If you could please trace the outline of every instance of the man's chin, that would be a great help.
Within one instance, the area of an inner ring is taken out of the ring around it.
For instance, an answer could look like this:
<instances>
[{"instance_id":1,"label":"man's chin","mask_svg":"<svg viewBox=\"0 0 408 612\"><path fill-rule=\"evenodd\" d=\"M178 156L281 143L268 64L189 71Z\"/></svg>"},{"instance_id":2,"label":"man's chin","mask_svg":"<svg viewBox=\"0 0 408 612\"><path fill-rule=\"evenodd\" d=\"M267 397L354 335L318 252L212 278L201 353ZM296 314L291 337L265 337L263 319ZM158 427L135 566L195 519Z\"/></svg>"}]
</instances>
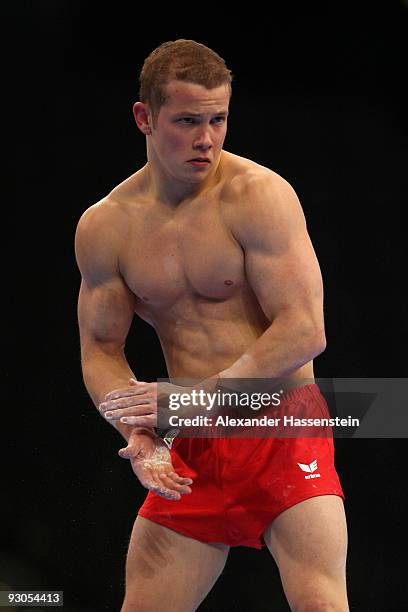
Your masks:
<instances>
[{"instance_id":1,"label":"man's chin","mask_svg":"<svg viewBox=\"0 0 408 612\"><path fill-rule=\"evenodd\" d=\"M209 174L209 171L205 172L202 172L195 174L186 173L183 177L183 182L185 182L189 184L200 184L204 182L208 177L210 173Z\"/></svg>"}]
</instances>

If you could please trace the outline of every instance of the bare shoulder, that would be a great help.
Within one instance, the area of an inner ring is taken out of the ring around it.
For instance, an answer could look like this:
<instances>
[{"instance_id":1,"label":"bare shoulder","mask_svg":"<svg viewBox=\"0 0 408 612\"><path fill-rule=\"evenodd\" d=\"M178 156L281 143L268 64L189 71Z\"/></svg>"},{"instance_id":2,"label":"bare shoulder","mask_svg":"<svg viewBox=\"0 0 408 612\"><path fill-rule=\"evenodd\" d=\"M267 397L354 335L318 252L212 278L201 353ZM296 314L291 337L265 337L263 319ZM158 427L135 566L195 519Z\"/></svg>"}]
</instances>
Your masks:
<instances>
[{"instance_id":1,"label":"bare shoulder","mask_svg":"<svg viewBox=\"0 0 408 612\"><path fill-rule=\"evenodd\" d=\"M120 243L124 244L131 227L130 219L144 214L146 203L140 188L139 171L119 184L106 196L85 210L79 220L76 233L76 243L92 243L94 247L101 247L105 245L105 252L108 248L113 249Z\"/></svg>"},{"instance_id":2,"label":"bare shoulder","mask_svg":"<svg viewBox=\"0 0 408 612\"><path fill-rule=\"evenodd\" d=\"M99 234L104 231L110 233L115 232L121 226L126 227L129 215L133 211L138 208L137 203L142 199L139 186L138 173L135 173L112 189L110 193L84 211L78 223L78 231L90 231Z\"/></svg>"},{"instance_id":3,"label":"bare shoulder","mask_svg":"<svg viewBox=\"0 0 408 612\"><path fill-rule=\"evenodd\" d=\"M144 198L142 194L142 172L138 171L127 178L112 189L109 194L85 210L81 216L78 223L77 232L91 232L93 238L97 238L103 234L112 236L120 232L123 239L123 233L129 226L129 216L139 212L146 206L143 206Z\"/></svg>"},{"instance_id":4,"label":"bare shoulder","mask_svg":"<svg viewBox=\"0 0 408 612\"><path fill-rule=\"evenodd\" d=\"M115 267L118 255L119 241L119 236L124 225L120 219L121 215L119 204L108 196L84 210L78 222L75 237L75 253L78 265L82 275L86 279L101 279L105 274L111 275Z\"/></svg>"},{"instance_id":5,"label":"bare shoulder","mask_svg":"<svg viewBox=\"0 0 408 612\"><path fill-rule=\"evenodd\" d=\"M236 203L239 208L244 208L249 209L252 213L261 207L265 207L271 211L276 208L283 202L298 200L295 191L288 181L274 171L251 160L235 155L228 153L228 181L226 185L225 193L226 197Z\"/></svg>"},{"instance_id":6,"label":"bare shoulder","mask_svg":"<svg viewBox=\"0 0 408 612\"><path fill-rule=\"evenodd\" d=\"M305 228L305 219L301 205L294 189L287 180L274 171L251 160L236 156L229 157L231 177L226 187L224 196L228 203L227 210L228 222L234 235L240 239L249 238L261 239L262 236L274 229L286 227L291 233Z\"/></svg>"},{"instance_id":7,"label":"bare shoulder","mask_svg":"<svg viewBox=\"0 0 408 612\"><path fill-rule=\"evenodd\" d=\"M83 212L78 222L76 232L76 242L92 243L94 246L103 243L113 244L118 237L118 234L126 227L125 220L126 216L122 204L108 195L98 202L92 205Z\"/></svg>"}]
</instances>

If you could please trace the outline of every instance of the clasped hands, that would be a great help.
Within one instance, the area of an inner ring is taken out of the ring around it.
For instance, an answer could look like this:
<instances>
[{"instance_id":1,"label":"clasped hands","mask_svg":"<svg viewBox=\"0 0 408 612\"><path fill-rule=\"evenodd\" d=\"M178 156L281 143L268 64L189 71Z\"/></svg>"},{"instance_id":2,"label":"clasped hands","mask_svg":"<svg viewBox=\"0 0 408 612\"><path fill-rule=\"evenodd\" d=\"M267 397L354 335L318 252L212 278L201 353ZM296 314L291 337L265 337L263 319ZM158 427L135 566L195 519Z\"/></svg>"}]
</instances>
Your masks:
<instances>
[{"instance_id":1,"label":"clasped hands","mask_svg":"<svg viewBox=\"0 0 408 612\"><path fill-rule=\"evenodd\" d=\"M173 393L186 393L190 388L177 386L170 383L163 382L159 383L151 383L138 381L134 378L130 378L128 387L114 390L108 393L105 397L103 402L99 406L99 410L102 416L109 421L115 421L119 420L122 423L139 427L146 427L150 428L157 427L157 415L159 407L164 408L168 407L169 396Z\"/></svg>"},{"instance_id":2,"label":"clasped hands","mask_svg":"<svg viewBox=\"0 0 408 612\"><path fill-rule=\"evenodd\" d=\"M194 482L190 477L183 477L174 471L169 450L161 438L155 436L154 432L143 429L157 427L157 413L158 405L167 406L169 394L178 389L182 389L168 383L160 383L159 393L156 383L147 383L131 378L128 387L115 390L107 394L99 407L102 416L110 421L118 421L135 426L129 435L127 447L119 450L119 456L125 459L129 459L134 472L144 487L160 496L170 500L180 500L182 495L191 493L190 485Z\"/></svg>"}]
</instances>

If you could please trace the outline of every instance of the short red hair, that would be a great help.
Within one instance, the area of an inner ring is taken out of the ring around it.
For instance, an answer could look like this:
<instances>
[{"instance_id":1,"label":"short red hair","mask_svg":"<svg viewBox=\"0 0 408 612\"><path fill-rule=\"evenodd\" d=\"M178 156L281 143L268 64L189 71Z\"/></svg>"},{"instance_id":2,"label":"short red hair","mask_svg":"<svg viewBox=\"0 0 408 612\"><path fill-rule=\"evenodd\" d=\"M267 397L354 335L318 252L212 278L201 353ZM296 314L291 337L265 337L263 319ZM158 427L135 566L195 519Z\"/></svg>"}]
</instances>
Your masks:
<instances>
[{"instance_id":1,"label":"short red hair","mask_svg":"<svg viewBox=\"0 0 408 612\"><path fill-rule=\"evenodd\" d=\"M165 42L151 52L144 62L140 75L140 90L139 97L142 102L148 104L151 109L154 122L161 107L167 99L165 88L168 83L174 79L198 84L210 89L227 84L231 95L232 91L231 84L233 77L223 58L210 48L193 40L179 39L178 40Z\"/></svg>"}]
</instances>

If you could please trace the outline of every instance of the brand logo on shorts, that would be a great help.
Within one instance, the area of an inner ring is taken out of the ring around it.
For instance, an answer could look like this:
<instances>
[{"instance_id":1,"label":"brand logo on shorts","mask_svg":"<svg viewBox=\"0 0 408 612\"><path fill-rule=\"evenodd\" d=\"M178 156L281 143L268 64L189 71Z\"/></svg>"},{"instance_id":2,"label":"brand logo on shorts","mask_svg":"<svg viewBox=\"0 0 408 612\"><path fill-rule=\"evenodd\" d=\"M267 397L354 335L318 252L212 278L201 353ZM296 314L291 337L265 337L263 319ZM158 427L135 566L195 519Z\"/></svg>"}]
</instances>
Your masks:
<instances>
[{"instance_id":1,"label":"brand logo on shorts","mask_svg":"<svg viewBox=\"0 0 408 612\"><path fill-rule=\"evenodd\" d=\"M311 464L306 464L298 463L298 465L301 469L302 471L310 473L310 474L305 476L305 479L319 478L321 474L312 474L318 469L317 458L310 463Z\"/></svg>"}]
</instances>

